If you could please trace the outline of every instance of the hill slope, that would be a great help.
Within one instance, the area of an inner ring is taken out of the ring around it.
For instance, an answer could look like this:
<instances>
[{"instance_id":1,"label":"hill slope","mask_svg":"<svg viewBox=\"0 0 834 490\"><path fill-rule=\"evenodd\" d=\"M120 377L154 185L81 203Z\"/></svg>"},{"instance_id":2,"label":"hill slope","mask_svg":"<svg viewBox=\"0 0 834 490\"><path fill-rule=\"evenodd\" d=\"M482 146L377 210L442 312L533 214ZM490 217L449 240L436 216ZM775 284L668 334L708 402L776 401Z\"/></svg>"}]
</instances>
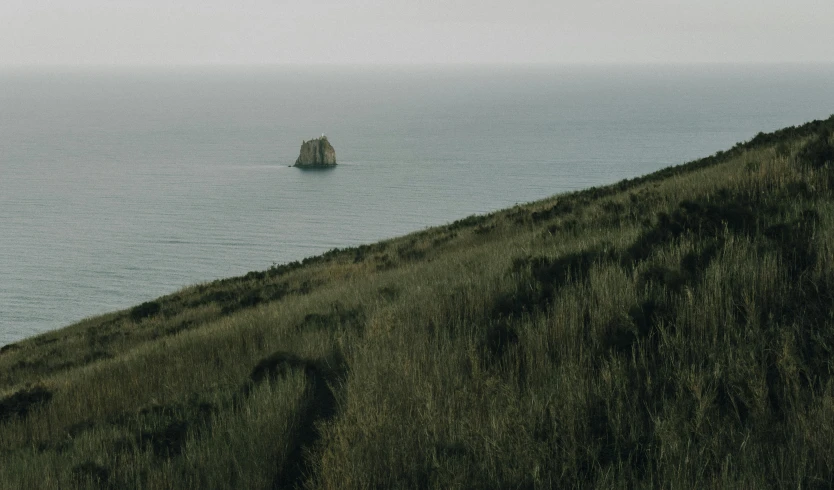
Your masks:
<instances>
[{"instance_id":1,"label":"hill slope","mask_svg":"<svg viewBox=\"0 0 834 490\"><path fill-rule=\"evenodd\" d=\"M262 488L589 487L830 487L834 481L834 145L834 117L764 135L708 158L615 185L563 195L371 245L348 249L240 277L194 286L125 311L108 314L2 348L0 358L0 488Z\"/></svg>"}]
</instances>

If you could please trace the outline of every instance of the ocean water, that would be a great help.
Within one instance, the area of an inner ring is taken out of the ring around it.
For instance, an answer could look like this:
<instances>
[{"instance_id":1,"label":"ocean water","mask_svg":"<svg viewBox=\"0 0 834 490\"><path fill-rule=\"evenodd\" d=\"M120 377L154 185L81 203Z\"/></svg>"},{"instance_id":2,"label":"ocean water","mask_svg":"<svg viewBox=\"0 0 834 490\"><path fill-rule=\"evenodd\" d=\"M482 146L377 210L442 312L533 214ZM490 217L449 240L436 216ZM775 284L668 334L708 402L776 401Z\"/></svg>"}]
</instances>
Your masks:
<instances>
[{"instance_id":1,"label":"ocean water","mask_svg":"<svg viewBox=\"0 0 834 490\"><path fill-rule=\"evenodd\" d=\"M758 133L829 116L834 110L834 65L697 66L409 67L337 67L109 69L7 69L0 72L0 345L112 310L128 307L191 284L265 268L337 248L367 243L562 192L609 183L715 153ZM339 166L326 172L291 169L301 142L325 132L336 149Z\"/></svg>"}]
</instances>

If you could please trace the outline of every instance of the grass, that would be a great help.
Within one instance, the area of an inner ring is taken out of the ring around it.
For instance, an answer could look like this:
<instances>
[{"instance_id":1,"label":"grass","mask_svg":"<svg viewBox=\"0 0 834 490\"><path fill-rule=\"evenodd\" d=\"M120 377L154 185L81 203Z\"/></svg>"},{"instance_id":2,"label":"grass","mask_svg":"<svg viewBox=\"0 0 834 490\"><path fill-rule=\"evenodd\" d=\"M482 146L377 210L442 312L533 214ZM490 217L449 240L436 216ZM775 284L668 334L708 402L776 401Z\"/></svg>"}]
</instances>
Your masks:
<instances>
[{"instance_id":1,"label":"grass","mask_svg":"<svg viewBox=\"0 0 834 490\"><path fill-rule=\"evenodd\" d=\"M723 153L613 185L563 195L366 246L338 251L242 276L196 286L126 309L0 348L0 488L617 488L831 488L834 476L834 117L756 137Z\"/></svg>"}]
</instances>

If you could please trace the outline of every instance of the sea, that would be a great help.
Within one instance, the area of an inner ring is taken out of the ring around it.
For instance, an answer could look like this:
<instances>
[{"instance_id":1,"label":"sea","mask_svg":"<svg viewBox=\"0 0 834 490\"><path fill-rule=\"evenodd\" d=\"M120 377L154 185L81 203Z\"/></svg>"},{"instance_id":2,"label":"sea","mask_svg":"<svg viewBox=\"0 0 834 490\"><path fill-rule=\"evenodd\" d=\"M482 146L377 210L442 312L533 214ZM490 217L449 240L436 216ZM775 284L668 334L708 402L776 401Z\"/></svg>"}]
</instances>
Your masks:
<instances>
[{"instance_id":1,"label":"sea","mask_svg":"<svg viewBox=\"0 0 834 490\"><path fill-rule=\"evenodd\" d=\"M834 65L699 65L507 66L370 66L0 68L0 346L99 314L129 307L193 284L267 268L332 249L360 245L573 190L608 184L716 153L757 134L834 114ZM327 134L340 164L331 170L312 171L292 167L302 141Z\"/></svg>"}]
</instances>

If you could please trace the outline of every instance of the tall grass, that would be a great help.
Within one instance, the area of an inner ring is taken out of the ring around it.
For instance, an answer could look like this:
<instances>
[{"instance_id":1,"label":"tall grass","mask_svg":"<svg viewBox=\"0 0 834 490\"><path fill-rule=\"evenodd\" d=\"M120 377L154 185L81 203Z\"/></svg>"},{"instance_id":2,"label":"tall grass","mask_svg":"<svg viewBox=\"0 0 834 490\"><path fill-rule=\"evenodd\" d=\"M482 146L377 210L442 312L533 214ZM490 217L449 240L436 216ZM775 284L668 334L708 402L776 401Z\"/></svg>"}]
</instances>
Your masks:
<instances>
[{"instance_id":1,"label":"tall grass","mask_svg":"<svg viewBox=\"0 0 834 490\"><path fill-rule=\"evenodd\" d=\"M834 486L834 249L833 118L767 134L715 156L610 186L563 195L367 246L343 250L235 278L194 286L128 310L95 318L2 348L0 361L0 488L498 488L611 487L829 488Z\"/></svg>"}]
</instances>

